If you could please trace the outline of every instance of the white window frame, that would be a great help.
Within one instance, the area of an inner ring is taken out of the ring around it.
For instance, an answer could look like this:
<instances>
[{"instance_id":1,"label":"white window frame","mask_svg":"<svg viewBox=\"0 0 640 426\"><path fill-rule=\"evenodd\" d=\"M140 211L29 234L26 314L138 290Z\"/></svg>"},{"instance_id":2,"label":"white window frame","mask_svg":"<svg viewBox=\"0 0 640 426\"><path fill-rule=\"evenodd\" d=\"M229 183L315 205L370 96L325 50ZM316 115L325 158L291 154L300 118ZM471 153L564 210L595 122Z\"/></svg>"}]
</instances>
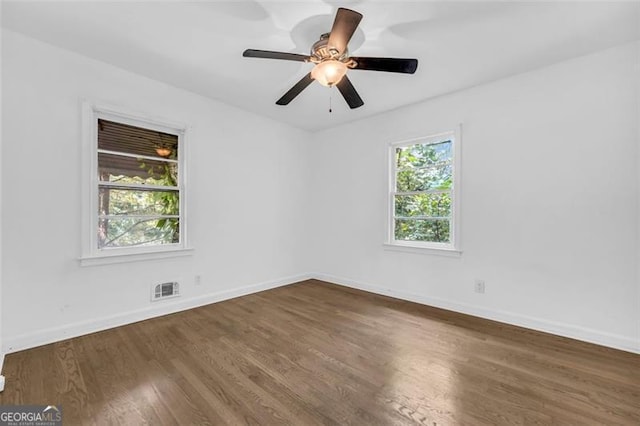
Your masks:
<instances>
[{"instance_id":1,"label":"white window frame","mask_svg":"<svg viewBox=\"0 0 640 426\"><path fill-rule=\"evenodd\" d=\"M402 251L458 256L462 253L460 243L460 197L461 167L461 136L462 126L460 124L453 130L416 138L390 143L388 149L388 167L389 175L387 229L387 240L384 244L385 248ZM396 170L395 152L396 148L420 144L433 144L451 140L452 146L452 177L453 187L451 193L451 212L450 243L399 240L395 240L395 218Z\"/></svg>"},{"instance_id":2,"label":"white window frame","mask_svg":"<svg viewBox=\"0 0 640 426\"><path fill-rule=\"evenodd\" d=\"M83 127L82 134L82 182L83 192L81 213L83 233L82 250L80 261L82 266L136 261L190 255L192 250L188 245L187 194L185 189L186 177L186 143L188 127L183 124L128 111L118 107L82 101L82 110ZM111 121L175 135L178 137L178 187L180 203L179 209L180 243L151 246L98 248L97 234L98 224L98 143L98 119Z\"/></svg>"}]
</instances>

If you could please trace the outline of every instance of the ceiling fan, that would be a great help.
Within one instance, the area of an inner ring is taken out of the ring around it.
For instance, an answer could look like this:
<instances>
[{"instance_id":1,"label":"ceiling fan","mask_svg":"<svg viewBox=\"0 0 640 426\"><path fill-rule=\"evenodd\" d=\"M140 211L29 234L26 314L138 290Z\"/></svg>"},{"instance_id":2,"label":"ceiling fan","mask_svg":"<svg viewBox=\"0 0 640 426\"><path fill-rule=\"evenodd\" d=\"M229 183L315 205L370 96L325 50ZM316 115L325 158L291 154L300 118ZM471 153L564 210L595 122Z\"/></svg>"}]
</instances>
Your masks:
<instances>
[{"instance_id":1,"label":"ceiling fan","mask_svg":"<svg viewBox=\"0 0 640 426\"><path fill-rule=\"evenodd\" d=\"M287 105L308 86L315 80L321 84L328 87L336 86L351 109L357 108L365 104L346 74L349 69L379 71L413 74L417 70L418 59L411 59L349 56L348 44L362 19L363 15L355 11L339 7L330 33L322 34L319 40L312 45L310 55L250 49L244 50L243 57L249 57L286 60L315 63L314 68L279 99L275 104L282 105Z\"/></svg>"}]
</instances>

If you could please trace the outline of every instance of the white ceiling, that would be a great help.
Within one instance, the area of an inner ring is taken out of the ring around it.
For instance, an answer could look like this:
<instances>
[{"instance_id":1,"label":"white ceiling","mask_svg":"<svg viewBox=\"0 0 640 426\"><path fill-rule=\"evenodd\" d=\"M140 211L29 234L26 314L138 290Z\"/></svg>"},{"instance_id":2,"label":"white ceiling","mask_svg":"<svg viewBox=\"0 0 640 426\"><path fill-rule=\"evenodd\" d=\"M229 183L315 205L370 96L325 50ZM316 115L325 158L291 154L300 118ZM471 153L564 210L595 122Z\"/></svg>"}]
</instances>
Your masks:
<instances>
[{"instance_id":1,"label":"white ceiling","mask_svg":"<svg viewBox=\"0 0 640 426\"><path fill-rule=\"evenodd\" d=\"M467 2L439 1L435 2L302 0L294 1L131 1L43 1L6 1L2 3L2 26L64 48L223 102L308 130L318 130L330 124L344 123L444 94L541 67L640 38L640 2ZM298 62L243 58L241 53L247 48L306 53L321 33L330 31L336 7L348 7L362 13L364 18L350 45L351 53L358 56L416 57L420 65L415 75L352 70L348 75L366 103L362 108L350 111L337 90L312 84L288 106L277 106L274 102L311 69L312 65ZM328 112L330 99L334 112Z\"/></svg>"}]
</instances>

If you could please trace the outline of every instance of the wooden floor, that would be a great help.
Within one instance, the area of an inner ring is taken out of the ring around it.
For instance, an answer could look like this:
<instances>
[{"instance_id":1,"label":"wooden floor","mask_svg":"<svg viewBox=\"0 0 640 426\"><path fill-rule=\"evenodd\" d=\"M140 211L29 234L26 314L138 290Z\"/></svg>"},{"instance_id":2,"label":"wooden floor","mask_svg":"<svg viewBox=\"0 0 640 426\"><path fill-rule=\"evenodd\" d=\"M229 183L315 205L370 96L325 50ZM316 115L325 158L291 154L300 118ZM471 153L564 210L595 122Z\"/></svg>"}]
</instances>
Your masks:
<instances>
[{"instance_id":1,"label":"wooden floor","mask_svg":"<svg viewBox=\"0 0 640 426\"><path fill-rule=\"evenodd\" d=\"M616 425L640 425L640 356L315 281L301 283L8 355L5 361L6 389L0 396L0 404L62 404L65 425L85 424L178 425L200 424L383 425L409 424L442 425Z\"/></svg>"}]
</instances>

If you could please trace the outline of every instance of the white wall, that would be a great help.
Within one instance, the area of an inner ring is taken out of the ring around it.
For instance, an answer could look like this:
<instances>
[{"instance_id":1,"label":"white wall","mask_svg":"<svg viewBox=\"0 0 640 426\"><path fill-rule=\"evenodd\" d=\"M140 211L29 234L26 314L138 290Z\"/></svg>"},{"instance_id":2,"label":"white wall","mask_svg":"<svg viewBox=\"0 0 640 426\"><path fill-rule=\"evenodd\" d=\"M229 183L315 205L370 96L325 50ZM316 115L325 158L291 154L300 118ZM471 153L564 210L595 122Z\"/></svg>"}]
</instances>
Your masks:
<instances>
[{"instance_id":1,"label":"white wall","mask_svg":"<svg viewBox=\"0 0 640 426\"><path fill-rule=\"evenodd\" d=\"M637 218L638 222L637 231L637 255L636 266L637 274L636 276L638 284L638 305L640 308L640 43L636 43L636 62L635 66L637 90L637 104L639 105L636 111L637 115L636 122L638 134L637 157L637 165L638 191L637 200L636 198L638 213ZM640 341L640 311L637 318L638 326L638 341Z\"/></svg>"},{"instance_id":2,"label":"white wall","mask_svg":"<svg viewBox=\"0 0 640 426\"><path fill-rule=\"evenodd\" d=\"M636 264L638 257L638 110L638 43L627 45L453 94L316 134L312 146L314 174L310 190L316 195L313 203L316 270L329 280L440 306L640 352L640 295ZM387 204L387 143L455 129L462 122L462 258L455 258L384 250ZM486 280L486 295L473 293L474 278Z\"/></svg>"},{"instance_id":3,"label":"white wall","mask_svg":"<svg viewBox=\"0 0 640 426\"><path fill-rule=\"evenodd\" d=\"M2 112L3 162L3 272L4 348L10 351L177 309L296 280L308 268L301 257L306 244L303 206L298 201L306 196L307 152L309 134L164 84L107 65L5 30L3 34ZM196 249L192 257L111 265L79 267L81 239L80 219L81 205L81 129L80 98L102 102L191 125L188 178L190 244ZM183 298L150 304L150 284L180 278ZM202 286L194 286L194 275L202 275Z\"/></svg>"},{"instance_id":4,"label":"white wall","mask_svg":"<svg viewBox=\"0 0 640 426\"><path fill-rule=\"evenodd\" d=\"M4 359L3 338L3 311L2 307L3 303L2 294L2 218L3 214L2 195L2 174L0 171L0 380L2 389L3 391L4 385L2 371ZM2 163L2 102L0 102L0 166ZM0 94L2 94L2 57L1 53L2 49L2 33L0 30ZM2 5L0 2L0 16L2 16Z\"/></svg>"}]
</instances>

